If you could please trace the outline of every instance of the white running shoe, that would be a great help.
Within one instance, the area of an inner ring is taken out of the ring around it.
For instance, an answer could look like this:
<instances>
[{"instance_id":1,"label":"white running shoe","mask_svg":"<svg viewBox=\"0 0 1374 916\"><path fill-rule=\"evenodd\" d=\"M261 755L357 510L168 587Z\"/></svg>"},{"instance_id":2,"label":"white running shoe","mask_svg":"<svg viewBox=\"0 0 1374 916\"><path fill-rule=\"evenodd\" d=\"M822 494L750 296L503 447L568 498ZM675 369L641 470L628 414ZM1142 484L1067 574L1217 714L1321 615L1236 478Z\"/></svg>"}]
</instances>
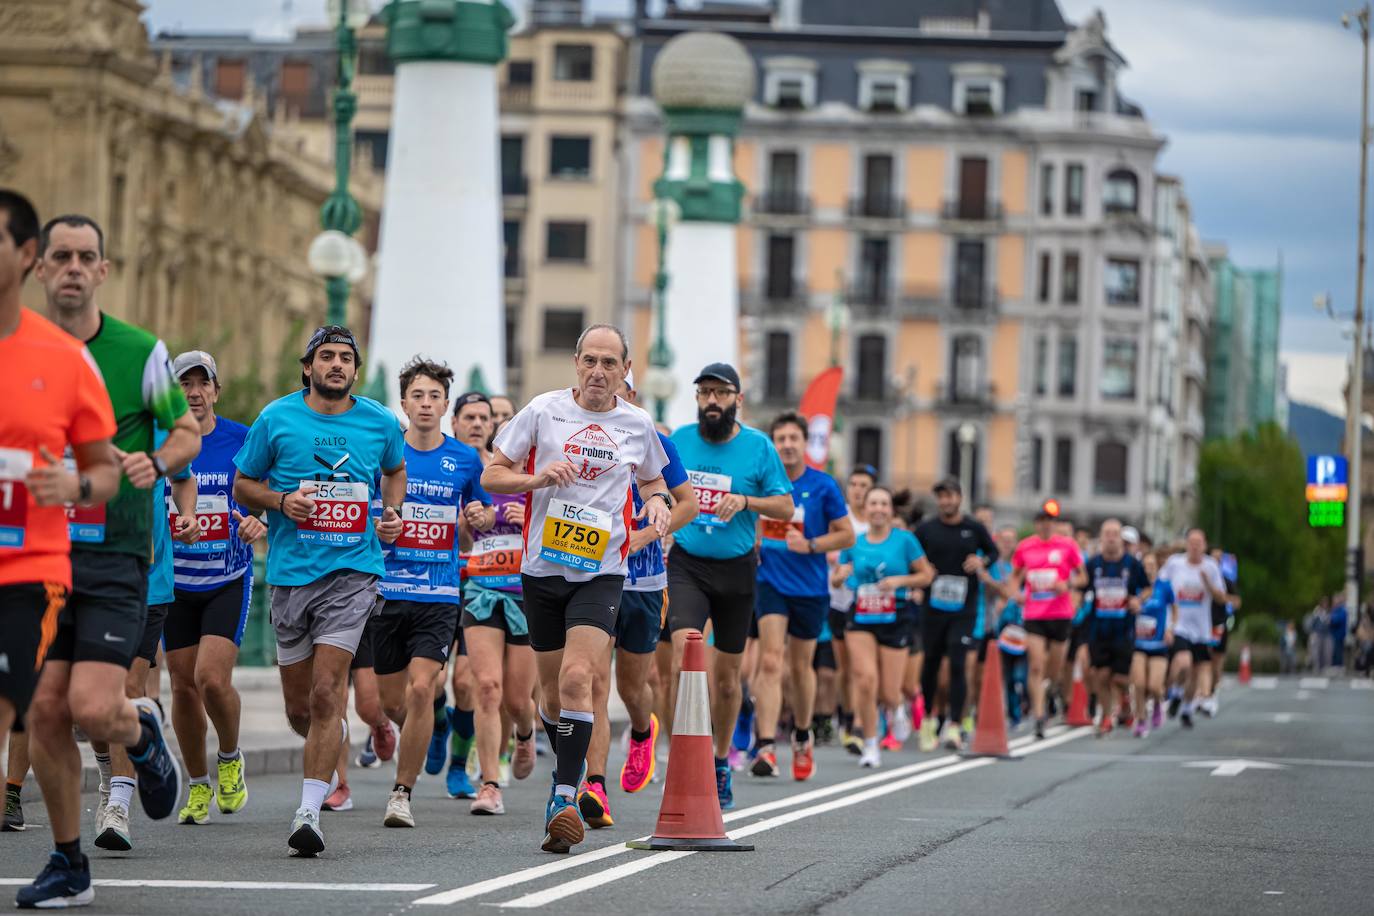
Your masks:
<instances>
[{"instance_id":1,"label":"white running shoe","mask_svg":"<svg viewBox=\"0 0 1374 916\"><path fill-rule=\"evenodd\" d=\"M942 735L941 742L948 750L961 751L963 747L963 739L961 730L959 724L949 720L945 725Z\"/></svg>"},{"instance_id":2,"label":"white running shoe","mask_svg":"<svg viewBox=\"0 0 1374 916\"><path fill-rule=\"evenodd\" d=\"M391 792L388 801L384 821L384 827L406 827L413 828L415 824L411 809L411 800L409 794L403 790L397 789Z\"/></svg>"},{"instance_id":3,"label":"white running shoe","mask_svg":"<svg viewBox=\"0 0 1374 916\"><path fill-rule=\"evenodd\" d=\"M878 748L875 747L871 748L866 748L862 753L859 759L858 764L860 768L878 768L880 765L880 752Z\"/></svg>"},{"instance_id":4,"label":"white running shoe","mask_svg":"<svg viewBox=\"0 0 1374 916\"><path fill-rule=\"evenodd\" d=\"M294 854L303 857L313 857L324 850L324 842L318 814L310 809L302 807L296 813L292 823L292 831L287 842Z\"/></svg>"},{"instance_id":5,"label":"white running shoe","mask_svg":"<svg viewBox=\"0 0 1374 916\"><path fill-rule=\"evenodd\" d=\"M906 704L899 704L889 718L890 733L897 742L904 744L910 737L913 731L909 712Z\"/></svg>"},{"instance_id":6,"label":"white running shoe","mask_svg":"<svg viewBox=\"0 0 1374 916\"><path fill-rule=\"evenodd\" d=\"M94 845L100 848L113 851L130 851L132 847L128 809L118 805L106 805L104 817L100 832L94 840Z\"/></svg>"}]
</instances>

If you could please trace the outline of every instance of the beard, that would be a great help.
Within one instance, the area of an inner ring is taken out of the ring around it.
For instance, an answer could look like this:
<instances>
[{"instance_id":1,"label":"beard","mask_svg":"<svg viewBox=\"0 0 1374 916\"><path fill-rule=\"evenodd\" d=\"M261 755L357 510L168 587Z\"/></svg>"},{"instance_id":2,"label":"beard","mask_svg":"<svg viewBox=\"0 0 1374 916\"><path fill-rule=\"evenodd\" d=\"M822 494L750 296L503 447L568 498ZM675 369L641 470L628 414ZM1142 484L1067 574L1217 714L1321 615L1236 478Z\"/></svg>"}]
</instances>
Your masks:
<instances>
[{"instance_id":1,"label":"beard","mask_svg":"<svg viewBox=\"0 0 1374 916\"><path fill-rule=\"evenodd\" d=\"M699 407L698 414L699 432L703 440L713 443L720 443L726 441L733 432L737 413L737 406L733 405L726 409L721 409L719 415L713 418L705 409Z\"/></svg>"},{"instance_id":2,"label":"beard","mask_svg":"<svg viewBox=\"0 0 1374 916\"><path fill-rule=\"evenodd\" d=\"M341 400L348 395L354 382L356 375L342 382L328 377L328 373L322 374L310 371L310 387L318 396L326 400L336 401Z\"/></svg>"}]
</instances>

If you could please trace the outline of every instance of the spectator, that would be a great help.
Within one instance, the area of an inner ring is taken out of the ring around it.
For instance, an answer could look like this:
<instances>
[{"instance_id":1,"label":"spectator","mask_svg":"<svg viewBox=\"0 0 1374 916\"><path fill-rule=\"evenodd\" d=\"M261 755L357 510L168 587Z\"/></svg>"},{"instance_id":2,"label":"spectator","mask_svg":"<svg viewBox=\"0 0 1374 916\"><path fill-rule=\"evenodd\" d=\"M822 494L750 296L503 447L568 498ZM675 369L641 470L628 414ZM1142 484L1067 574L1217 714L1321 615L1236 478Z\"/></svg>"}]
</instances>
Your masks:
<instances>
[{"instance_id":1,"label":"spectator","mask_svg":"<svg viewBox=\"0 0 1374 916\"><path fill-rule=\"evenodd\" d=\"M1360 617L1356 631L1356 641L1358 649L1356 660L1356 670L1363 672L1367 675L1374 675L1374 605L1366 604Z\"/></svg>"},{"instance_id":2,"label":"spectator","mask_svg":"<svg viewBox=\"0 0 1374 916\"><path fill-rule=\"evenodd\" d=\"M1294 674L1297 669L1297 651L1298 637L1296 625L1290 619L1285 625L1280 641L1280 674Z\"/></svg>"},{"instance_id":3,"label":"spectator","mask_svg":"<svg viewBox=\"0 0 1374 916\"><path fill-rule=\"evenodd\" d=\"M1329 665L1344 670L1344 650L1348 629L1348 615L1344 597L1340 596L1334 599L1329 621L1330 658Z\"/></svg>"},{"instance_id":4,"label":"spectator","mask_svg":"<svg viewBox=\"0 0 1374 916\"><path fill-rule=\"evenodd\" d=\"M1320 672L1329 664L1330 654L1330 599L1324 596L1305 620L1304 627L1307 637L1307 667L1314 672Z\"/></svg>"}]
</instances>

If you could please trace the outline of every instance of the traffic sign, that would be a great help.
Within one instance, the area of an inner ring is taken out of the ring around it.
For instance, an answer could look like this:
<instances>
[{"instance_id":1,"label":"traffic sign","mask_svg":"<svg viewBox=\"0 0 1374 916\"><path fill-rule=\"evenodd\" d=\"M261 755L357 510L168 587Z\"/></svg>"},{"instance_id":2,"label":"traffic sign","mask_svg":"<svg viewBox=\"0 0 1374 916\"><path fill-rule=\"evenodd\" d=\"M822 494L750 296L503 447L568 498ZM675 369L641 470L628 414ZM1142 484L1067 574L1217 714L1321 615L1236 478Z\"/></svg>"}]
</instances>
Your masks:
<instances>
[{"instance_id":1,"label":"traffic sign","mask_svg":"<svg viewBox=\"0 0 1374 916\"><path fill-rule=\"evenodd\" d=\"M1321 487L1337 485L1343 486L1348 484L1348 463L1346 457L1341 455L1310 455L1307 461L1307 482L1309 486L1317 486Z\"/></svg>"}]
</instances>

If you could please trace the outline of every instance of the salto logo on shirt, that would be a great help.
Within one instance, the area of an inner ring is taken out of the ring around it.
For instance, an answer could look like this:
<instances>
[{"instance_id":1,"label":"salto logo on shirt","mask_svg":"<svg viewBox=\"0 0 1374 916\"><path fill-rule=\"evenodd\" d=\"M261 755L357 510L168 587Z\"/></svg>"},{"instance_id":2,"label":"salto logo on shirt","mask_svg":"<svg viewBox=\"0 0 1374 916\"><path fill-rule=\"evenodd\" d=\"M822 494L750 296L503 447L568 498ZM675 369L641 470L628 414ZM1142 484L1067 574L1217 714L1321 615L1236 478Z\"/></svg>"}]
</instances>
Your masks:
<instances>
[{"instance_id":1,"label":"salto logo on shirt","mask_svg":"<svg viewBox=\"0 0 1374 916\"><path fill-rule=\"evenodd\" d=\"M317 453L313 455L315 461L327 469L328 473L316 472L314 476L317 481L350 481L348 473L338 470L349 460L350 454L346 453L336 461L331 462Z\"/></svg>"}]
</instances>

